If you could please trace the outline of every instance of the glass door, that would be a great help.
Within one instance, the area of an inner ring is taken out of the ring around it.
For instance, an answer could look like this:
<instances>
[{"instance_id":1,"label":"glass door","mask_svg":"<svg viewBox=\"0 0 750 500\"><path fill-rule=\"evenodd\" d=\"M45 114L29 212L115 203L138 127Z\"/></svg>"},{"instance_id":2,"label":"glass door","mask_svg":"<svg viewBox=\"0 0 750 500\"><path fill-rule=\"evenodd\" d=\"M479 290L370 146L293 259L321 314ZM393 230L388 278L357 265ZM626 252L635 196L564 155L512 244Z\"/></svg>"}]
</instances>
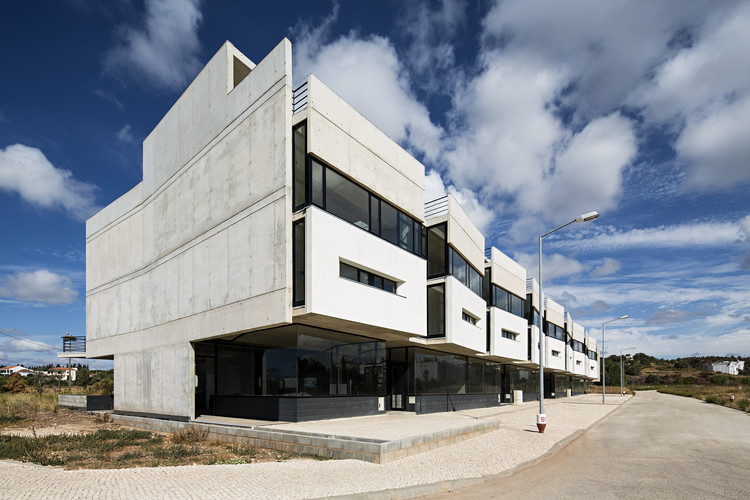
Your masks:
<instances>
[{"instance_id":1,"label":"glass door","mask_svg":"<svg viewBox=\"0 0 750 500\"><path fill-rule=\"evenodd\" d=\"M390 409L395 410L402 411L406 410L408 397L407 390L407 380L408 369L406 355L406 348L395 348L390 350L389 388L390 404Z\"/></svg>"}]
</instances>

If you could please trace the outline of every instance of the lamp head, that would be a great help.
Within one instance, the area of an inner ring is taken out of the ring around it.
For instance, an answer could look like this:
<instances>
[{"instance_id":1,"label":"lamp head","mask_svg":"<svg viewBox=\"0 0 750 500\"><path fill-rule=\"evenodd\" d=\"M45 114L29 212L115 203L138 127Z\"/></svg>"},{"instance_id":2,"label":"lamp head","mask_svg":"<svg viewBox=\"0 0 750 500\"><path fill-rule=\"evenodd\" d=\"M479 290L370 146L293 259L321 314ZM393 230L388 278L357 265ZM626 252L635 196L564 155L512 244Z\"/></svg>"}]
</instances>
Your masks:
<instances>
[{"instance_id":1,"label":"lamp head","mask_svg":"<svg viewBox=\"0 0 750 500\"><path fill-rule=\"evenodd\" d=\"M575 219L575 222L587 222L595 219L599 217L599 213L595 211L591 211L593 212L586 213L579 216Z\"/></svg>"},{"instance_id":2,"label":"lamp head","mask_svg":"<svg viewBox=\"0 0 750 500\"><path fill-rule=\"evenodd\" d=\"M627 315L625 315L620 317L617 319L621 319L620 320L629 318L629 316Z\"/></svg>"}]
</instances>

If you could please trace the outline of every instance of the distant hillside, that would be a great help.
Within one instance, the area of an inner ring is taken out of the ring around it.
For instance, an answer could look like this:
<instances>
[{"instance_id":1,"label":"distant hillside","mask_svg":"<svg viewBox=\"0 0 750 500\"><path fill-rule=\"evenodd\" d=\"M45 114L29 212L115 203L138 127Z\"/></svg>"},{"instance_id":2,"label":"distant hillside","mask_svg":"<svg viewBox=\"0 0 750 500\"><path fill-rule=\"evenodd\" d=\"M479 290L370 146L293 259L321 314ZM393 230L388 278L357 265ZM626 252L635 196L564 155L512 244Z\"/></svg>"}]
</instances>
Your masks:
<instances>
[{"instance_id":1,"label":"distant hillside","mask_svg":"<svg viewBox=\"0 0 750 500\"><path fill-rule=\"evenodd\" d=\"M638 353L623 359L624 369L627 385L661 384L676 385L702 385L726 383L730 377L721 377L721 373L707 371L706 367L708 363L729 360L745 360L745 369L739 376L750 376L750 358L733 356L709 356L689 357L667 360L653 357L643 353ZM620 355L613 355L606 358L606 384L620 385Z\"/></svg>"}]
</instances>

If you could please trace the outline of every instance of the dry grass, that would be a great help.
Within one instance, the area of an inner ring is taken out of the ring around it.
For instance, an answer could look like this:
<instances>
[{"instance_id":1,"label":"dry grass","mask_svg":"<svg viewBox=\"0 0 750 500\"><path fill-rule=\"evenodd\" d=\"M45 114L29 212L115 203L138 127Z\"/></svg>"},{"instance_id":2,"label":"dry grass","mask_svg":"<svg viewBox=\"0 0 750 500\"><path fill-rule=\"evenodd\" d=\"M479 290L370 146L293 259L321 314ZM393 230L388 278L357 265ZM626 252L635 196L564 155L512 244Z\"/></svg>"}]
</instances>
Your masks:
<instances>
[{"instance_id":1,"label":"dry grass","mask_svg":"<svg viewBox=\"0 0 750 500\"><path fill-rule=\"evenodd\" d=\"M43 412L57 412L57 406L56 395L52 394L45 394L41 396L37 394L27 393L14 394L8 393L0 393L0 426L2 426L2 420L4 419L9 421L13 420L17 421L25 418L31 415Z\"/></svg>"},{"instance_id":2,"label":"dry grass","mask_svg":"<svg viewBox=\"0 0 750 500\"><path fill-rule=\"evenodd\" d=\"M750 387L740 386L710 385L690 385L688 386L672 386L658 387L657 391L664 393L700 399L708 403L717 404L745 411L750 411Z\"/></svg>"}]
</instances>

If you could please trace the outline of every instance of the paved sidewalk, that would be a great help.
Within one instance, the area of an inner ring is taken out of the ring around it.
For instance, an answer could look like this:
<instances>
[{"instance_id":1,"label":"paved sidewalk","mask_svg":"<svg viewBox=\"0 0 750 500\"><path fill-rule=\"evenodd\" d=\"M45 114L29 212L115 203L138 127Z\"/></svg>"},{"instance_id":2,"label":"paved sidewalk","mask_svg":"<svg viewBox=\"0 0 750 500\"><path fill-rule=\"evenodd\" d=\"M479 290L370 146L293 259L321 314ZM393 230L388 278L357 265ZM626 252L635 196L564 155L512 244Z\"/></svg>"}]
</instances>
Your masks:
<instances>
[{"instance_id":1,"label":"paved sidewalk","mask_svg":"<svg viewBox=\"0 0 750 500\"><path fill-rule=\"evenodd\" d=\"M462 442L382 465L353 460L293 460L284 462L235 465L193 466L108 470L85 470L71 471L0 460L0 499L159 498L233 499L258 498L287 499L361 495L368 498L408 498L438 492L447 485L474 484L484 477L501 474L546 455L554 446L562 446L627 401L630 397L608 396L606 405L601 405L601 395L586 395L567 399L545 400L545 407L549 422L545 435L537 433L535 423L538 403L429 415L390 415L284 425L300 430L375 438L403 437L405 433L422 434L443 428L456 419L499 421L498 430Z\"/></svg>"}]
</instances>

